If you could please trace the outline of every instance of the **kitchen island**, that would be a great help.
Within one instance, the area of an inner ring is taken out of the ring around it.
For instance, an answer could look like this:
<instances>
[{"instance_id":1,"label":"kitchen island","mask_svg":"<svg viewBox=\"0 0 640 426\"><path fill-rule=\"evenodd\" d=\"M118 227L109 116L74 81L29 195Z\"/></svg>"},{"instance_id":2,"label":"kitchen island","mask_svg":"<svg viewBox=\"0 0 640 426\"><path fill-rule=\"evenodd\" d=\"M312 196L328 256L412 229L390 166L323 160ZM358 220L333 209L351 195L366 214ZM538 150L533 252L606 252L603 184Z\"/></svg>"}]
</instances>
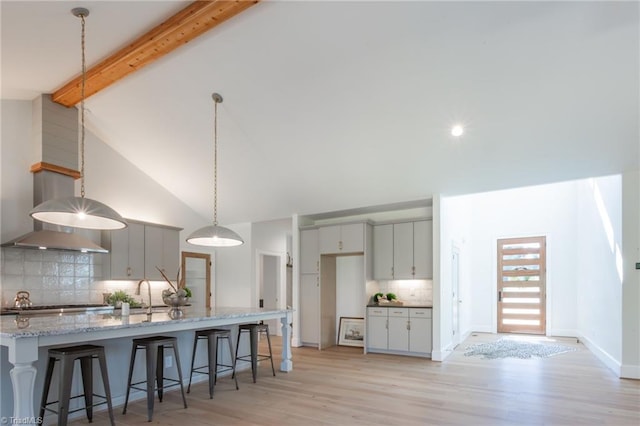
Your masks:
<instances>
[{"instance_id":1,"label":"kitchen island","mask_svg":"<svg viewBox=\"0 0 640 426\"><path fill-rule=\"evenodd\" d=\"M185 307L181 316L173 319L164 308L147 316L146 311L134 312L127 316L122 316L120 312L104 313L81 313L58 315L0 316L0 345L7 348L9 363L13 365L9 372L13 390L13 411L12 416L23 424L38 424L34 412L34 401L35 383L37 371L36 364L44 364L39 358L40 348L58 345L78 344L94 341L106 341L117 339L234 325L271 319L280 319L282 324L282 361L279 370L287 372L293 369L290 343L292 314L292 310L275 310L255 308L240 308L224 307L208 309ZM7 371L3 368L1 377L6 378ZM7 413L3 413L3 417L8 417Z\"/></svg>"}]
</instances>

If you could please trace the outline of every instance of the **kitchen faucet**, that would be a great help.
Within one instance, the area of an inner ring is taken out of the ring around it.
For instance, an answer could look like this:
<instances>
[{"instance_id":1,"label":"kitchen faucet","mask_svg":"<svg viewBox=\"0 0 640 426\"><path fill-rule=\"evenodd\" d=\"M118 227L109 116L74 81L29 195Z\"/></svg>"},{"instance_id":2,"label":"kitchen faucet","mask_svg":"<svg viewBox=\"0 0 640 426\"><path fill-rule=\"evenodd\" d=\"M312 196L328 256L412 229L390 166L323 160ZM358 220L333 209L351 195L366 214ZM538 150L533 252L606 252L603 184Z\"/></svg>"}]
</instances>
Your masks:
<instances>
[{"instance_id":1,"label":"kitchen faucet","mask_svg":"<svg viewBox=\"0 0 640 426\"><path fill-rule=\"evenodd\" d=\"M150 317L152 313L151 292L150 284L148 280L144 279L142 279L137 283L137 288L135 292L136 296L141 294L140 289L143 282L147 282L148 291L149 301L147 309L147 316Z\"/></svg>"}]
</instances>

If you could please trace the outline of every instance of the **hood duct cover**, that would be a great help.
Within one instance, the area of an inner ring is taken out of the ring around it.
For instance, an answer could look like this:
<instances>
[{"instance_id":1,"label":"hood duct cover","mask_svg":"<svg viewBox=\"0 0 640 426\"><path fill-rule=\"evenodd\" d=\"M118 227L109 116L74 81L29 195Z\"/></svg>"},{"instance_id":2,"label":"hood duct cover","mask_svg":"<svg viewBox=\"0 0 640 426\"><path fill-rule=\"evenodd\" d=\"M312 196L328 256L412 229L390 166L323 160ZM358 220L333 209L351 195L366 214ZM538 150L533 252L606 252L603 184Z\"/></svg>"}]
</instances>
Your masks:
<instances>
[{"instance_id":1,"label":"hood duct cover","mask_svg":"<svg viewBox=\"0 0 640 426\"><path fill-rule=\"evenodd\" d=\"M78 251L88 253L108 253L108 250L103 248L89 240L77 234L65 232L46 230L41 230L29 233L9 242L1 245L4 247L11 247L35 249L48 249L74 251Z\"/></svg>"},{"instance_id":2,"label":"hood duct cover","mask_svg":"<svg viewBox=\"0 0 640 426\"><path fill-rule=\"evenodd\" d=\"M50 95L41 95L33 101L33 130L37 149L43 161L32 166L33 178L33 195L34 207L45 201L74 195L75 178L77 173L78 144L77 139L78 125L77 112L75 108L66 108L51 101ZM50 225L34 220L34 231L2 244L2 247L11 247L35 249L48 249L92 253L108 253L108 251L82 235L78 233L71 232L71 228Z\"/></svg>"}]
</instances>

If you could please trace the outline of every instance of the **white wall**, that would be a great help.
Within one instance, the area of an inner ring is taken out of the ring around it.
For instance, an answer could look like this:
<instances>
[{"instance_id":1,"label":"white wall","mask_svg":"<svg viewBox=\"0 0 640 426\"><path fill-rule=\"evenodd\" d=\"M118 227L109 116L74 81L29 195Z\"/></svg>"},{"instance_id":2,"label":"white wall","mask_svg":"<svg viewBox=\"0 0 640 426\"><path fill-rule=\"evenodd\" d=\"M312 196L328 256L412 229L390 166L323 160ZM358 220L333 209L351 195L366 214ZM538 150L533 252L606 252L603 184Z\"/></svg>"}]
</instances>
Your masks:
<instances>
[{"instance_id":1,"label":"white wall","mask_svg":"<svg viewBox=\"0 0 640 426\"><path fill-rule=\"evenodd\" d=\"M253 267L252 233L252 224L225 225L240 235L244 241L244 245L215 249L214 275L215 285L215 291L214 302L215 306L242 307L253 307L257 306L255 282L255 275Z\"/></svg>"},{"instance_id":2,"label":"white wall","mask_svg":"<svg viewBox=\"0 0 640 426\"><path fill-rule=\"evenodd\" d=\"M577 241L578 267L576 271L576 279L578 286L578 322L581 340L605 362L619 373L622 347L622 317L621 313L622 299L622 264L618 270L616 257L622 260L621 197L621 175L579 182L579 206L577 220L578 228Z\"/></svg>"},{"instance_id":3,"label":"white wall","mask_svg":"<svg viewBox=\"0 0 640 426\"><path fill-rule=\"evenodd\" d=\"M465 252L469 262L464 268L467 272L461 279L465 302L461 305L467 328L474 331L497 332L496 273L496 241L501 238L545 235L547 240L547 333L551 335L577 336L577 285L575 275L577 263L577 198L576 181L556 184L456 197L447 206L446 213L455 218L443 228L443 246L449 253L451 244L457 239L464 238L455 227L459 225L465 227L465 214L469 217L468 237L465 244ZM446 264L443 268L443 276L447 276L450 266Z\"/></svg>"}]
</instances>

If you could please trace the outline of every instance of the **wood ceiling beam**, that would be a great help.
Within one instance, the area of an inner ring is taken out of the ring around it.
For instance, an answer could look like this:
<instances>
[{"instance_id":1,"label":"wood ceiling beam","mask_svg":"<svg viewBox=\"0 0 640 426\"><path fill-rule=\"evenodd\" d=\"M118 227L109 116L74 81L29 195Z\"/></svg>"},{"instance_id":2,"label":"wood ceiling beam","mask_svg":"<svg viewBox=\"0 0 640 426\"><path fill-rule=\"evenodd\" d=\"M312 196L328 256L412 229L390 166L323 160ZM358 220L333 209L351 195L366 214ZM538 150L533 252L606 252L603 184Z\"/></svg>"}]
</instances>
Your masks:
<instances>
[{"instance_id":1,"label":"wood ceiling beam","mask_svg":"<svg viewBox=\"0 0 640 426\"><path fill-rule=\"evenodd\" d=\"M171 52L232 17L242 12L261 0L214 0L212 1L196 1L114 54L87 70L85 90L85 97L89 97L119 80ZM81 101L81 86L82 76L78 76L54 92L52 96L53 101L68 107L74 106Z\"/></svg>"}]
</instances>

